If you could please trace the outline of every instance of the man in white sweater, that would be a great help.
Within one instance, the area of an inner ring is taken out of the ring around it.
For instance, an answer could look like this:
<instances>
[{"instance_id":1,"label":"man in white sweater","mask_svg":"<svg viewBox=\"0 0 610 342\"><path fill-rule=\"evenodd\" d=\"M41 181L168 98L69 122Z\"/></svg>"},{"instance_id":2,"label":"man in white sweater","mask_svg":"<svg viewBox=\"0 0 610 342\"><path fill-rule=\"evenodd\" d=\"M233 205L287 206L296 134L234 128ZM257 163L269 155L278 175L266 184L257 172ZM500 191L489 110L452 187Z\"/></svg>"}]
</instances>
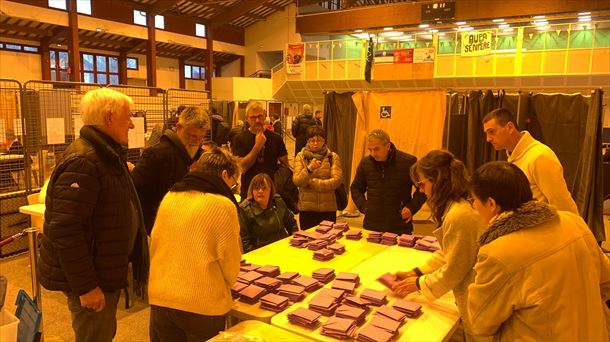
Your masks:
<instances>
[{"instance_id":1,"label":"man in white sweater","mask_svg":"<svg viewBox=\"0 0 610 342\"><path fill-rule=\"evenodd\" d=\"M483 126L487 142L491 143L496 150L506 149L509 161L519 167L527 175L533 196L538 201L548 203L554 206L559 210L568 211L579 215L578 209L569 191L563 175L563 167L554 152L547 146L533 138L528 131L520 131L513 115L508 109L500 108L488 113L483 119Z\"/></svg>"}]
</instances>

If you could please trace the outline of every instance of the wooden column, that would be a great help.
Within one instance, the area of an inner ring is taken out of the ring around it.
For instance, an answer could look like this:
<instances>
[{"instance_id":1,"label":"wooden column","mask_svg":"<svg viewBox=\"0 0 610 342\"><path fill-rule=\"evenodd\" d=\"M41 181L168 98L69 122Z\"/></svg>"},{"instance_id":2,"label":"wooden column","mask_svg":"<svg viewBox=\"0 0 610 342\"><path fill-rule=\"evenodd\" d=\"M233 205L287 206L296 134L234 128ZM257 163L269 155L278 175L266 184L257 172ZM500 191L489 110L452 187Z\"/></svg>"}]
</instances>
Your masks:
<instances>
[{"instance_id":1,"label":"wooden column","mask_svg":"<svg viewBox=\"0 0 610 342\"><path fill-rule=\"evenodd\" d=\"M245 77L245 56L239 56L240 64L240 77Z\"/></svg>"},{"instance_id":2,"label":"wooden column","mask_svg":"<svg viewBox=\"0 0 610 342\"><path fill-rule=\"evenodd\" d=\"M67 4L69 24L68 31L68 47L69 55L70 81L75 82L80 82L81 78L80 69L81 71L80 62L79 37L78 36L78 25L77 0L68 0ZM57 75L57 76L59 80L59 75Z\"/></svg>"},{"instance_id":3,"label":"wooden column","mask_svg":"<svg viewBox=\"0 0 610 342\"><path fill-rule=\"evenodd\" d=\"M147 47L146 59L147 77L147 86L152 87L157 87L156 66L156 43L155 20L155 16L148 13L146 17L147 21L148 36Z\"/></svg>"},{"instance_id":4,"label":"wooden column","mask_svg":"<svg viewBox=\"0 0 610 342\"><path fill-rule=\"evenodd\" d=\"M207 29L206 42L207 55L206 62L206 74L205 72L206 80L206 90L210 92L210 98L212 93L212 85L213 67L214 63L213 58L213 38L212 29Z\"/></svg>"},{"instance_id":5,"label":"wooden column","mask_svg":"<svg viewBox=\"0 0 610 342\"><path fill-rule=\"evenodd\" d=\"M119 83L123 85L127 85L127 53L125 48L121 48L119 54L119 62L118 66L119 70Z\"/></svg>"},{"instance_id":6,"label":"wooden column","mask_svg":"<svg viewBox=\"0 0 610 342\"><path fill-rule=\"evenodd\" d=\"M186 89L185 70L185 59L184 57L180 57L179 60L179 88L182 89Z\"/></svg>"},{"instance_id":7,"label":"wooden column","mask_svg":"<svg viewBox=\"0 0 610 342\"><path fill-rule=\"evenodd\" d=\"M41 61L41 80L51 80L50 65L50 51L49 46L50 36L45 38L41 39L39 48Z\"/></svg>"}]
</instances>

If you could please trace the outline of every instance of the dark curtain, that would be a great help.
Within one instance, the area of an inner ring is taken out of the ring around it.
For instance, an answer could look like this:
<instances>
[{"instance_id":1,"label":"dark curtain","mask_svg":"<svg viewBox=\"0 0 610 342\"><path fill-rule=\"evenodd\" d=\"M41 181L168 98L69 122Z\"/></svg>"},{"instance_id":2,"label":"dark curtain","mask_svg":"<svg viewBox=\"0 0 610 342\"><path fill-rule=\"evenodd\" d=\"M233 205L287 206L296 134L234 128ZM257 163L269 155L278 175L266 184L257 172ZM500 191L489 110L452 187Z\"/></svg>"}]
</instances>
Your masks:
<instances>
[{"instance_id":1,"label":"dark curtain","mask_svg":"<svg viewBox=\"0 0 610 342\"><path fill-rule=\"evenodd\" d=\"M324 104L325 121L324 119L323 127L327 135L327 143L329 148L340 156L343 173L343 183L346 188L346 192L348 192L351 179L351 172L352 158L355 136L355 131L357 110L352 100L353 92L338 93L334 92L325 93Z\"/></svg>"},{"instance_id":2,"label":"dark curtain","mask_svg":"<svg viewBox=\"0 0 610 342\"><path fill-rule=\"evenodd\" d=\"M602 116L602 90L596 90L591 97L586 97L579 94L535 94L530 96L527 130L538 140L550 147L558 157L564 169L564 177L581 215L587 223L598 241L605 241L605 234L603 225L602 206L603 199L602 188L602 140L601 136Z\"/></svg>"},{"instance_id":3,"label":"dark curtain","mask_svg":"<svg viewBox=\"0 0 610 342\"><path fill-rule=\"evenodd\" d=\"M451 152L460 160L465 161L467 154L466 136L467 130L467 116L465 112L465 107L466 95L456 93L448 94L446 122L446 127L443 138L445 148Z\"/></svg>"}]
</instances>

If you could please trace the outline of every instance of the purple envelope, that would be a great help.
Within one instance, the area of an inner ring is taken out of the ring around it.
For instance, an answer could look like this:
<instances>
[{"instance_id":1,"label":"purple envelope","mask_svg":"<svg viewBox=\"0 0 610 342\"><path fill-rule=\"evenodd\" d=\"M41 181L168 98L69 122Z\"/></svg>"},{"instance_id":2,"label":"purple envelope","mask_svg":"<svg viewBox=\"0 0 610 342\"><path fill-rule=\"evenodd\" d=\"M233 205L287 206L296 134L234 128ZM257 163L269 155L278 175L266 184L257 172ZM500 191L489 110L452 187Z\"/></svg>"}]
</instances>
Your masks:
<instances>
[{"instance_id":1,"label":"purple envelope","mask_svg":"<svg viewBox=\"0 0 610 342\"><path fill-rule=\"evenodd\" d=\"M384 274L378 278L376 280L391 290L393 289L393 286L398 282L394 279L394 275L393 274L388 272Z\"/></svg>"},{"instance_id":2,"label":"purple envelope","mask_svg":"<svg viewBox=\"0 0 610 342\"><path fill-rule=\"evenodd\" d=\"M377 315L382 315L388 318L392 319L396 321L401 322L406 318L406 314L402 312L392 308L386 305L383 305L378 308L376 312Z\"/></svg>"},{"instance_id":3,"label":"purple envelope","mask_svg":"<svg viewBox=\"0 0 610 342\"><path fill-rule=\"evenodd\" d=\"M334 222L326 220L325 220L321 222L320 222L319 226L327 226L332 227L334 223Z\"/></svg>"}]
</instances>

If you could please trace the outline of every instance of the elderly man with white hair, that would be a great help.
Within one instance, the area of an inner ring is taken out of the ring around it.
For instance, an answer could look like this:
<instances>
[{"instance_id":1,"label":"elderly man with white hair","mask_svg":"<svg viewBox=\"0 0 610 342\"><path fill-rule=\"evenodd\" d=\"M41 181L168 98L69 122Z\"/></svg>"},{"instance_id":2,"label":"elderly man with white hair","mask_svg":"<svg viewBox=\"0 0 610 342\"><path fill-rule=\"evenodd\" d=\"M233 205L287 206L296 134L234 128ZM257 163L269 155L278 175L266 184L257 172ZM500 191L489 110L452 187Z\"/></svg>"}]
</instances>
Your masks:
<instances>
[{"instance_id":1,"label":"elderly man with white hair","mask_svg":"<svg viewBox=\"0 0 610 342\"><path fill-rule=\"evenodd\" d=\"M121 289L128 285L128 262L133 261L134 287L136 294L143 294L148 272L148 253L147 236L143 223L139 200L126 165L124 146L128 144L128 130L134 127L131 118L132 99L121 93L105 87L88 92L83 98L81 104L81 115L84 125L80 132L80 137L69 146L51 176L47 190L45 220L37 273L41 283L47 290L62 291L66 294L76 341L112 341L116 331L116 311Z\"/></svg>"}]
</instances>

